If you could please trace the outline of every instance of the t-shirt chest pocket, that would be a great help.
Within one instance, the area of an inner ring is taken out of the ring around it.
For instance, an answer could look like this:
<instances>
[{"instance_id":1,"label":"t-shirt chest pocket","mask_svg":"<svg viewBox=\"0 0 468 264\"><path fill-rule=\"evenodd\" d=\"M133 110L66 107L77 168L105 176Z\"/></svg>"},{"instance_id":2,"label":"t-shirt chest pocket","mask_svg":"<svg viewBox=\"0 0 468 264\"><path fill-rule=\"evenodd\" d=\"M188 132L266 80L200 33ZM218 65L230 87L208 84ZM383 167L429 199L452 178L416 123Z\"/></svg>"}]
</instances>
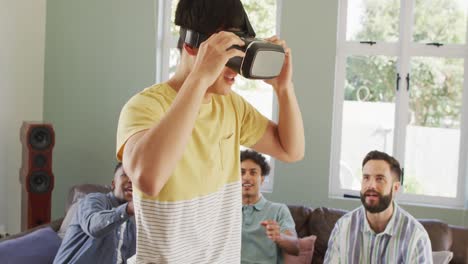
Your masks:
<instances>
[{"instance_id":1,"label":"t-shirt chest pocket","mask_svg":"<svg viewBox=\"0 0 468 264\"><path fill-rule=\"evenodd\" d=\"M221 168L223 170L225 170L227 166L233 158L232 156L235 149L234 144L234 133L232 132L226 132L228 133L223 133L223 134L219 140L219 156Z\"/></svg>"}]
</instances>

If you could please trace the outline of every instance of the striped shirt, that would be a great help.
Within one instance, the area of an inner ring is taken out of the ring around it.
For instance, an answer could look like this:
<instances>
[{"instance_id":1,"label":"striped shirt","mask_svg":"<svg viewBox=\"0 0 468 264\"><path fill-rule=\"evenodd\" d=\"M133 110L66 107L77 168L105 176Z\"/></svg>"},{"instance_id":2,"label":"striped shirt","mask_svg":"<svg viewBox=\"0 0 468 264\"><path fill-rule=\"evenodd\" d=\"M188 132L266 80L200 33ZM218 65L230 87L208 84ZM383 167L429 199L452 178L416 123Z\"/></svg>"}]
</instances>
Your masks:
<instances>
[{"instance_id":1,"label":"striped shirt","mask_svg":"<svg viewBox=\"0 0 468 264\"><path fill-rule=\"evenodd\" d=\"M234 263L238 264L240 260L241 232L241 194L240 183L234 183L215 193L189 201L183 201L175 203L152 201L140 198L136 195L134 201L136 212L141 212L136 216L137 226L137 253L138 263Z\"/></svg>"},{"instance_id":2,"label":"striped shirt","mask_svg":"<svg viewBox=\"0 0 468 264\"><path fill-rule=\"evenodd\" d=\"M394 212L384 231L377 234L371 229L367 220L365 208L362 206L348 213L338 220L330 237L324 263L377 263L381 264L388 263L432 263L432 256L431 243L428 235L423 226L413 217L394 202Z\"/></svg>"},{"instance_id":3,"label":"striped shirt","mask_svg":"<svg viewBox=\"0 0 468 264\"><path fill-rule=\"evenodd\" d=\"M137 226L137 246L136 255L128 263L213 264L239 264L241 249L242 203L239 150L241 145L251 146L261 138L269 121L237 94L233 92L225 96L214 95L209 103L202 104L190 138L183 155L157 197L149 197L133 186L133 198L135 209L135 218ZM129 137L138 132L154 127L169 109L177 94L168 84L159 84L148 88L131 98L123 108L120 116L117 134L117 157L121 159L125 143Z\"/></svg>"}]
</instances>

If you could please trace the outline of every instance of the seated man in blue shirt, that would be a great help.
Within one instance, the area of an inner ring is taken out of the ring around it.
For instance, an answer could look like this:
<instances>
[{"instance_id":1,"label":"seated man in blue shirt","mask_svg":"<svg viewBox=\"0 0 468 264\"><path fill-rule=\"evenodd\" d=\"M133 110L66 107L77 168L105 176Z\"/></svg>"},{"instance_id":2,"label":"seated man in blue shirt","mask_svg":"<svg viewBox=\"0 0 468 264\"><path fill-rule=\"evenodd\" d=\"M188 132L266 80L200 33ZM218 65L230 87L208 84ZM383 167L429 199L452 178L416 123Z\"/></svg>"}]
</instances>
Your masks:
<instances>
[{"instance_id":1,"label":"seated man in blue shirt","mask_svg":"<svg viewBox=\"0 0 468 264\"><path fill-rule=\"evenodd\" d=\"M54 263L98 263L102 264L111 263L126 263L127 258L135 254L136 244L136 232L134 220L134 208L132 198L132 183L122 167L122 163L118 163L114 172L114 178L112 182L112 191L106 194L98 193L89 194L79 202L76 212L68 228L60 248L55 258Z\"/></svg>"},{"instance_id":2,"label":"seated man in blue shirt","mask_svg":"<svg viewBox=\"0 0 468 264\"><path fill-rule=\"evenodd\" d=\"M246 150L241 152L242 193L243 199L242 243L241 252L241 263L254 263L258 264L265 263L283 263L283 253L295 255L299 254L298 240L293 219L287 206L283 204L274 203L266 200L260 193L260 188L265 178L269 174L270 166L266 161L265 157L254 151Z\"/></svg>"}]
</instances>

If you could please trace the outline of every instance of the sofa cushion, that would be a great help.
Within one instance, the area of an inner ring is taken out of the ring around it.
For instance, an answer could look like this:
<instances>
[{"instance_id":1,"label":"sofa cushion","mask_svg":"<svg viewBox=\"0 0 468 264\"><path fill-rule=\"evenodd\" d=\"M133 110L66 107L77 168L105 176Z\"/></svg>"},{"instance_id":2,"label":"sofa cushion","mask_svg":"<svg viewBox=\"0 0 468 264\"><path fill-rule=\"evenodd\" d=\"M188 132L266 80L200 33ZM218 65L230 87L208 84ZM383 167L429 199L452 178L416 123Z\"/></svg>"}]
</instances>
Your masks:
<instances>
[{"instance_id":1,"label":"sofa cushion","mask_svg":"<svg viewBox=\"0 0 468 264\"><path fill-rule=\"evenodd\" d=\"M436 252L432 252L433 262L433 264L448 264L453 257L453 253L449 251L434 251Z\"/></svg>"},{"instance_id":2,"label":"sofa cushion","mask_svg":"<svg viewBox=\"0 0 468 264\"><path fill-rule=\"evenodd\" d=\"M467 263L468 257L468 229L464 227L450 225L451 231L452 231L453 241L452 246L450 251L454 252L453 253L453 258L452 263Z\"/></svg>"},{"instance_id":3,"label":"sofa cushion","mask_svg":"<svg viewBox=\"0 0 468 264\"><path fill-rule=\"evenodd\" d=\"M309 228L308 224L310 216L312 209L308 207L304 206L296 205L288 205L288 209L289 209L295 223L295 229L298 236L299 237L305 237L310 235L309 232Z\"/></svg>"},{"instance_id":4,"label":"sofa cushion","mask_svg":"<svg viewBox=\"0 0 468 264\"><path fill-rule=\"evenodd\" d=\"M314 249L314 245L317 237L312 235L313 236L309 236L305 237L299 239L299 247L300 251L298 256L296 256L288 254L284 254L284 263L289 264L308 264L312 263L313 253Z\"/></svg>"},{"instance_id":5,"label":"sofa cushion","mask_svg":"<svg viewBox=\"0 0 468 264\"><path fill-rule=\"evenodd\" d=\"M82 184L80 185L76 185L71 188L70 188L67 202L66 207L66 212L68 212L69 208L77 201L85 196L90 193L106 193L111 191L111 187L109 185L89 184Z\"/></svg>"},{"instance_id":6,"label":"sofa cushion","mask_svg":"<svg viewBox=\"0 0 468 264\"><path fill-rule=\"evenodd\" d=\"M447 223L445 223L439 220L429 219L417 219L423 226L427 232L431 241L432 251L445 251L450 250L452 243L452 233Z\"/></svg>"},{"instance_id":7,"label":"sofa cushion","mask_svg":"<svg viewBox=\"0 0 468 264\"><path fill-rule=\"evenodd\" d=\"M317 239L315 243L314 254L314 262L319 263L323 263L324 257L326 253L328 245L328 241L335 224L347 211L339 209L335 209L323 207L314 209L311 214L309 222L309 229L311 235L316 235Z\"/></svg>"},{"instance_id":8,"label":"sofa cushion","mask_svg":"<svg viewBox=\"0 0 468 264\"><path fill-rule=\"evenodd\" d=\"M0 243L0 258L2 263L9 264L28 264L33 263L37 264L48 263L52 263L53 260L61 244L61 240L53 229L48 227L40 229L21 237Z\"/></svg>"},{"instance_id":9,"label":"sofa cushion","mask_svg":"<svg viewBox=\"0 0 468 264\"><path fill-rule=\"evenodd\" d=\"M65 235L69 225L71 222L73 218L76 213L78 206L78 202L74 202L69 208L63 220L59 230L58 229L58 233L57 233L60 238L63 239Z\"/></svg>"}]
</instances>

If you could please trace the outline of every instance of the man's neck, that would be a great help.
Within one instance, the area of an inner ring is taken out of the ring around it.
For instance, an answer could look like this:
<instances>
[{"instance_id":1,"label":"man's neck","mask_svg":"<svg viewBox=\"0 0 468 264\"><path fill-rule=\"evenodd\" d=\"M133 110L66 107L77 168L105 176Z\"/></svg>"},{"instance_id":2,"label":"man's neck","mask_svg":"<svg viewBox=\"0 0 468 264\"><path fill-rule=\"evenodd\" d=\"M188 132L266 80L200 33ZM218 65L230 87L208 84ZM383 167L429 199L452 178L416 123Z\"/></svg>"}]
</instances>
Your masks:
<instances>
[{"instance_id":1,"label":"man's neck","mask_svg":"<svg viewBox=\"0 0 468 264\"><path fill-rule=\"evenodd\" d=\"M384 231L392 216L395 210L394 209L394 205L393 200L392 202L388 208L383 211L379 213L371 213L366 210L366 217L369 224L369 225L374 232L379 233L383 232Z\"/></svg>"},{"instance_id":2,"label":"man's neck","mask_svg":"<svg viewBox=\"0 0 468 264\"><path fill-rule=\"evenodd\" d=\"M262 196L260 194L256 196L243 196L243 205L251 205L255 204L260 200Z\"/></svg>"},{"instance_id":3,"label":"man's neck","mask_svg":"<svg viewBox=\"0 0 468 264\"><path fill-rule=\"evenodd\" d=\"M114 191L110 192L112 193L112 195L115 200L119 205L123 204L127 202L125 199L121 198L118 197Z\"/></svg>"}]
</instances>

